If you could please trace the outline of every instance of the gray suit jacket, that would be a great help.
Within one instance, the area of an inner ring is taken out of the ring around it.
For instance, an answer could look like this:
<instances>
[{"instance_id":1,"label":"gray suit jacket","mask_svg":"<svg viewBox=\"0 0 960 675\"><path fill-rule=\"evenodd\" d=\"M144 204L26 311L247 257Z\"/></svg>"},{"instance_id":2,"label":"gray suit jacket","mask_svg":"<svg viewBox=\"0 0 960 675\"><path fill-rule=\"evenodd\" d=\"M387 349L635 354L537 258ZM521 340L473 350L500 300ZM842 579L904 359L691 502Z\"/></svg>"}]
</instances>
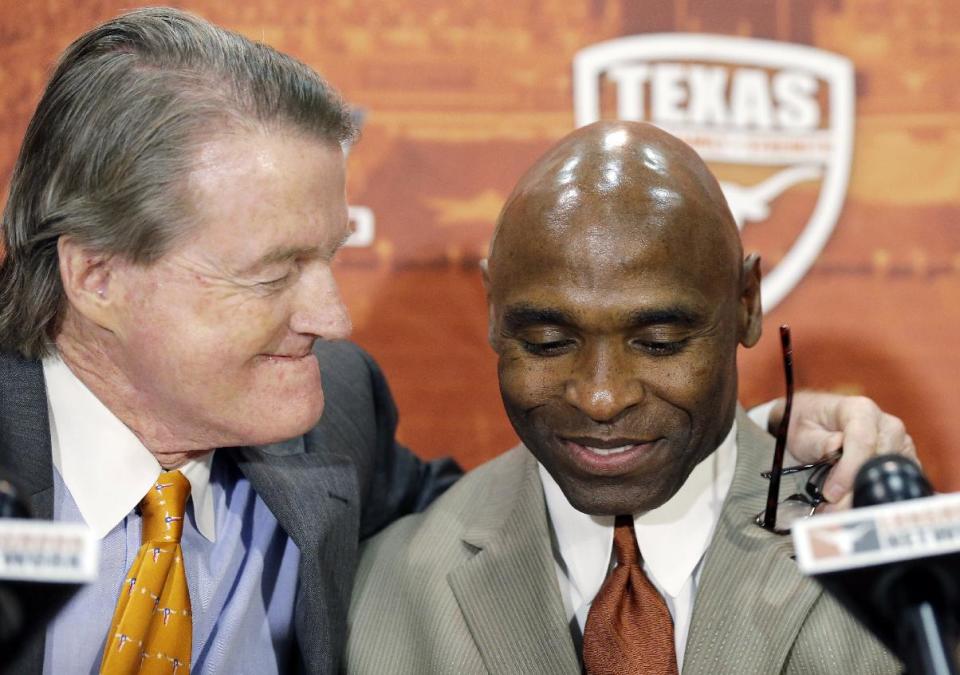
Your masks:
<instances>
[{"instance_id":1,"label":"gray suit jacket","mask_svg":"<svg viewBox=\"0 0 960 675\"><path fill-rule=\"evenodd\" d=\"M425 513L405 518L372 540L364 550L356 582L349 620L346 666L351 673L581 673L581 668L566 619L555 572L548 517L534 458L521 446L472 472ZM791 539L766 533L751 522L764 505L766 484L759 475L772 457L772 440L741 413L738 417L738 459L734 479L703 566L685 656L683 673L899 673L898 663L815 583L800 574L792 557Z\"/></svg>"},{"instance_id":2,"label":"gray suit jacket","mask_svg":"<svg viewBox=\"0 0 960 675\"><path fill-rule=\"evenodd\" d=\"M305 436L268 446L222 449L217 451L234 460L301 552L294 625L299 653L293 654L288 669L316 673L330 673L338 670L345 637L345 623L360 539L373 534L401 515L420 510L455 480L460 470L451 462L422 463L394 440L397 414L385 380L373 360L353 344L317 342L316 349L321 366L326 403L321 422ZM37 518L53 518L53 474L46 396L41 364L7 353L0 353L0 465L20 481ZM41 673L44 648L44 632L38 630L13 664L0 654L0 671L22 674ZM37 606L59 600L52 592L38 598Z\"/></svg>"}]
</instances>

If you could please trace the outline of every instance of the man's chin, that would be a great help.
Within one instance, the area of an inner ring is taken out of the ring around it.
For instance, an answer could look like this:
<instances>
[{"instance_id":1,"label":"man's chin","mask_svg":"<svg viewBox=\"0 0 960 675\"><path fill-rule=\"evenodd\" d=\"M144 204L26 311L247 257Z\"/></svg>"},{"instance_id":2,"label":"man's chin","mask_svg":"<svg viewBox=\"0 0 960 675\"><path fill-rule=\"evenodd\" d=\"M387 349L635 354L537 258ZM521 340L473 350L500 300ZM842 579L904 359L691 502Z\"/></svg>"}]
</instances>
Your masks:
<instances>
[{"instance_id":1,"label":"man's chin","mask_svg":"<svg viewBox=\"0 0 960 675\"><path fill-rule=\"evenodd\" d=\"M629 514L633 515L643 513L659 507L669 499L669 495L653 495L644 493L628 492L621 486L613 485L595 486L564 484L557 481L570 504L580 512L593 516L613 516Z\"/></svg>"},{"instance_id":2,"label":"man's chin","mask_svg":"<svg viewBox=\"0 0 960 675\"><path fill-rule=\"evenodd\" d=\"M313 401L296 401L297 405L289 404L272 412L265 411L249 416L251 420L261 421L257 427L249 430L248 439L243 445L268 445L282 442L305 435L318 424L322 417L324 407L324 399L322 393Z\"/></svg>"},{"instance_id":3,"label":"man's chin","mask_svg":"<svg viewBox=\"0 0 960 675\"><path fill-rule=\"evenodd\" d=\"M318 400L314 405L306 406L300 414L291 416L286 426L287 438L304 435L316 426L321 421L325 405L323 396L321 392Z\"/></svg>"}]
</instances>

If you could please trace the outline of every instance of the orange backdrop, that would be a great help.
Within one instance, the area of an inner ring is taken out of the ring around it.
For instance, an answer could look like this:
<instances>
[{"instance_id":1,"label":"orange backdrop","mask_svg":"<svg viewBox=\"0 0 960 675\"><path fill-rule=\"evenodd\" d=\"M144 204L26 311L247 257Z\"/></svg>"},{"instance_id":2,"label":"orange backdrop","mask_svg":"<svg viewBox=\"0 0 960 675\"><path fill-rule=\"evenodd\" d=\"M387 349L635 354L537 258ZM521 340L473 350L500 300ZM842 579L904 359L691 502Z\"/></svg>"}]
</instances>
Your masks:
<instances>
[{"instance_id":1,"label":"orange backdrop","mask_svg":"<svg viewBox=\"0 0 960 675\"><path fill-rule=\"evenodd\" d=\"M494 360L486 344L484 301L477 268L502 201L523 169L574 125L572 63L579 50L610 38L659 32L691 32L754 37L813 46L849 57L855 66L856 110L852 168L842 214L828 243L798 286L766 318L766 335L757 348L741 354L741 398L748 405L778 394L782 385L775 326L791 323L800 385L868 395L904 419L938 488L960 491L960 429L951 422L960 407L960 354L954 338L960 328L960 86L960 10L952 0L672 0L459 0L250 0L232 3L200 0L172 3L293 54L325 74L364 114L363 139L350 153L350 203L368 208L376 221L371 245L344 251L338 276L355 321L355 338L378 358L390 378L401 412L401 437L425 457L450 454L472 467L516 442L499 404ZM56 55L81 31L131 6L129 0L47 0L43 2L1 1L0 6L0 175L6 183L25 126ZM816 194L816 183L808 183L774 201L768 229L748 224L743 235L773 265L786 253Z\"/></svg>"}]
</instances>

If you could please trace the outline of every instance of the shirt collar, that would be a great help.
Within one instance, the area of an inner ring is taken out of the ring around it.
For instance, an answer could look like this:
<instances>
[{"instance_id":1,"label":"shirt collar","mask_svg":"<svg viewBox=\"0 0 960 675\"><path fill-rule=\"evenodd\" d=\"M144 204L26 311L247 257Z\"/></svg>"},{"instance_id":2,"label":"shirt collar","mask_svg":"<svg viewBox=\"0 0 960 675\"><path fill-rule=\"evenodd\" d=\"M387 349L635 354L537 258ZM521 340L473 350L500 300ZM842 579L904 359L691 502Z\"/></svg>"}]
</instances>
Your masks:
<instances>
[{"instance_id":1,"label":"shirt collar","mask_svg":"<svg viewBox=\"0 0 960 675\"><path fill-rule=\"evenodd\" d=\"M656 509L634 516L634 528L647 573L658 587L675 599L689 578L693 575L711 540L724 500L732 482L736 460L736 421L717 450L695 467L680 489L664 504ZM541 463L539 470L548 510L555 534L558 548L571 585L582 600L591 603L608 574L613 544L613 516L592 516L576 510L567 500L559 486Z\"/></svg>"},{"instance_id":2,"label":"shirt collar","mask_svg":"<svg viewBox=\"0 0 960 675\"><path fill-rule=\"evenodd\" d=\"M53 463L74 500L84 520L98 538L103 538L133 510L156 480L162 468L153 455L140 441L80 380L58 356L51 356L42 361L48 403ZM215 517L212 492L209 483L213 452L189 461L180 469L190 483L197 529L210 541L215 541Z\"/></svg>"}]
</instances>

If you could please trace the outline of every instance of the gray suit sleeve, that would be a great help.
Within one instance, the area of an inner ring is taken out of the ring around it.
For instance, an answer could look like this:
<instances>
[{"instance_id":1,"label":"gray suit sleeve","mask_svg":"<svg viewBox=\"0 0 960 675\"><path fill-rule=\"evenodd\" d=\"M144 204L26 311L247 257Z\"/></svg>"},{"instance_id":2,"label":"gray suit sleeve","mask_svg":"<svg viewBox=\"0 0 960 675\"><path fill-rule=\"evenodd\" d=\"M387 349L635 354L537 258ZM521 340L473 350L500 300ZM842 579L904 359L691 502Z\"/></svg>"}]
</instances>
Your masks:
<instances>
[{"instance_id":1,"label":"gray suit sleeve","mask_svg":"<svg viewBox=\"0 0 960 675\"><path fill-rule=\"evenodd\" d=\"M371 389L373 393L376 424L376 463L363 501L364 505L361 520L361 539L369 537L404 515L423 510L462 475L462 469L452 459L442 459L424 463L405 447L396 441L395 435L398 419L397 411L386 380L377 363L364 351L363 356L369 369Z\"/></svg>"}]
</instances>

